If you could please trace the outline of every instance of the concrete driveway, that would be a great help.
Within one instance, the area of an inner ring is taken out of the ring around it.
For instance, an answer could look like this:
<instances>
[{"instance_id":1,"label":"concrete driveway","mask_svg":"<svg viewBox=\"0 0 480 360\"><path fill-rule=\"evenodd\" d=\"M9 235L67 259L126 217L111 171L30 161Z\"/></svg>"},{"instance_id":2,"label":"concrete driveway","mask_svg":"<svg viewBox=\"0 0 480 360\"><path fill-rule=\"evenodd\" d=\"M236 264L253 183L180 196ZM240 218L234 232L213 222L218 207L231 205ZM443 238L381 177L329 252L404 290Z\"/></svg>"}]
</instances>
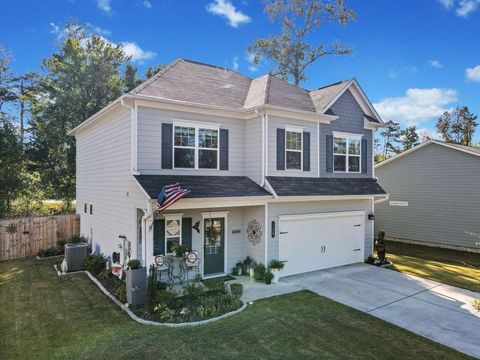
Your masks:
<instances>
[{"instance_id":1,"label":"concrete driveway","mask_svg":"<svg viewBox=\"0 0 480 360\"><path fill-rule=\"evenodd\" d=\"M282 278L278 285L285 293L288 288L307 289L336 301L372 315L440 343L480 359L480 315L473 310L471 303L476 298L480 298L480 293L476 293L409 275L364 264L357 264Z\"/></svg>"}]
</instances>

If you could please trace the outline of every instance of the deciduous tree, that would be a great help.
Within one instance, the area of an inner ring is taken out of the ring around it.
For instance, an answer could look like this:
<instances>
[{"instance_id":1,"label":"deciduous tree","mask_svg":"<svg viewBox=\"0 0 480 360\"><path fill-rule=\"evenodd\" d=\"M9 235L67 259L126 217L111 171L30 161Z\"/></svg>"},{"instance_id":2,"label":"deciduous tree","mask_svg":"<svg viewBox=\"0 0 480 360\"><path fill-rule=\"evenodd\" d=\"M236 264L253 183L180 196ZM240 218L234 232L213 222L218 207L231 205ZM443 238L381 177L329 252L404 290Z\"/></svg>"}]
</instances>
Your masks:
<instances>
[{"instance_id":1,"label":"deciduous tree","mask_svg":"<svg viewBox=\"0 0 480 360\"><path fill-rule=\"evenodd\" d=\"M347 7L344 0L332 0L328 1L318 0L267 0L264 10L271 21L280 23L281 27L280 34L264 38L257 38L246 50L253 55L253 60L256 65L264 58L275 63L276 67L272 69L272 73L292 82L296 85L307 79L306 69L320 58L330 55L343 55L351 53L351 49L339 41L329 45L311 42L311 35L319 26L325 23L336 21L342 26L346 26L351 21L356 18L356 13Z\"/></svg>"},{"instance_id":2,"label":"deciduous tree","mask_svg":"<svg viewBox=\"0 0 480 360\"><path fill-rule=\"evenodd\" d=\"M445 141L449 143L454 143L468 146L472 146L472 139L478 124L476 121L477 116L470 112L467 106L462 106L450 111L445 111L438 119L436 125L437 130Z\"/></svg>"}]
</instances>

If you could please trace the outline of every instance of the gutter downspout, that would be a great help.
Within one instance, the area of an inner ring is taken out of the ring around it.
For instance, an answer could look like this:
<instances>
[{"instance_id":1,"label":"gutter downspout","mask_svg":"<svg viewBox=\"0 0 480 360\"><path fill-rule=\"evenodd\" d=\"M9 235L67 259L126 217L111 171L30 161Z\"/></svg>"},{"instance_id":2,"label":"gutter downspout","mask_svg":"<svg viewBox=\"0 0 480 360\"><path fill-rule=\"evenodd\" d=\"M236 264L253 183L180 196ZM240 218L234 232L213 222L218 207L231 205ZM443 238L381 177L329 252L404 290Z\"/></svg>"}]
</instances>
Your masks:
<instances>
[{"instance_id":1,"label":"gutter downspout","mask_svg":"<svg viewBox=\"0 0 480 360\"><path fill-rule=\"evenodd\" d=\"M262 140L261 145L262 149L261 170L261 182L260 186L264 188L265 182L265 115L260 114L260 113L257 108L254 111L257 116L261 117L262 127Z\"/></svg>"},{"instance_id":2,"label":"gutter downspout","mask_svg":"<svg viewBox=\"0 0 480 360\"><path fill-rule=\"evenodd\" d=\"M147 202L147 207L146 212L144 209L144 214L141 219L142 223L144 247L144 266L147 267L147 229L146 222L148 219L153 217L153 205L150 199Z\"/></svg>"}]
</instances>

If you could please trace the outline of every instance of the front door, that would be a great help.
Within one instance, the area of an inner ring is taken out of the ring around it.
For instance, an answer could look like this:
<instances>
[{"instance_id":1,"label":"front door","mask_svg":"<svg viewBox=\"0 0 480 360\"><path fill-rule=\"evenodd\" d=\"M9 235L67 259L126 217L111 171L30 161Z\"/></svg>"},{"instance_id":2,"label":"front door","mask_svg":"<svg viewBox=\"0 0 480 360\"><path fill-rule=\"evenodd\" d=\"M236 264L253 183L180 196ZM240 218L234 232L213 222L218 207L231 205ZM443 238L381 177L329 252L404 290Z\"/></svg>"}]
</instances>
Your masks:
<instances>
[{"instance_id":1,"label":"front door","mask_svg":"<svg viewBox=\"0 0 480 360\"><path fill-rule=\"evenodd\" d=\"M219 273L224 273L224 256L225 234L225 218L210 218L208 219L204 219L204 275L209 275Z\"/></svg>"}]
</instances>

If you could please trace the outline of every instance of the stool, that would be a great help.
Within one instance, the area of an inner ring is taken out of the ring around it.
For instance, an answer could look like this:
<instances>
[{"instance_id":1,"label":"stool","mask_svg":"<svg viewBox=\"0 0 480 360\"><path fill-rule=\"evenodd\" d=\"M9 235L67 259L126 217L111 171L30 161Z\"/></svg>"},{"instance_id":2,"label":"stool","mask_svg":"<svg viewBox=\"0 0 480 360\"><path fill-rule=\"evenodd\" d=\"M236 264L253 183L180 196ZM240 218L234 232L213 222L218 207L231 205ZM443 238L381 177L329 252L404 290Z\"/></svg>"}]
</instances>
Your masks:
<instances>
[{"instance_id":1,"label":"stool","mask_svg":"<svg viewBox=\"0 0 480 360\"><path fill-rule=\"evenodd\" d=\"M197 251L186 252L185 265L185 270L186 282L188 285L189 276L189 272L193 271L195 275L195 279L200 273L200 259Z\"/></svg>"}]
</instances>

